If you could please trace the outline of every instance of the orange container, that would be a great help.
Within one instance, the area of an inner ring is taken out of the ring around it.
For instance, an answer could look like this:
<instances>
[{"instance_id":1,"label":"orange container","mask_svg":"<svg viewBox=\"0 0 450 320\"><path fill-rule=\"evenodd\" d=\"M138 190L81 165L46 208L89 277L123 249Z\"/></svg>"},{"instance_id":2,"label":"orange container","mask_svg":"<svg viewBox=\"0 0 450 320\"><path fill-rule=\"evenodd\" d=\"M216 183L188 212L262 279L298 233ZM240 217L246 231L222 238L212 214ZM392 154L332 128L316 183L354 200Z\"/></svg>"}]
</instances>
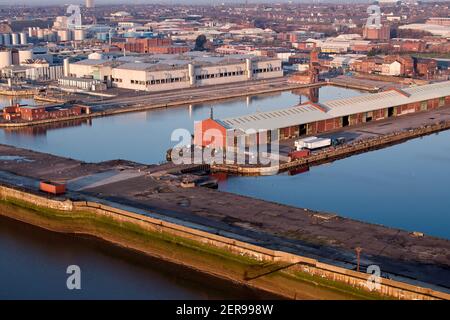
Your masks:
<instances>
[{"instance_id":1,"label":"orange container","mask_svg":"<svg viewBox=\"0 0 450 320\"><path fill-rule=\"evenodd\" d=\"M47 181L41 181L40 184L40 190L44 192L57 195L62 194L64 194L66 191L66 185L64 184L60 184Z\"/></svg>"},{"instance_id":2,"label":"orange container","mask_svg":"<svg viewBox=\"0 0 450 320\"><path fill-rule=\"evenodd\" d=\"M289 153L289 157L291 158L291 161L298 159L304 158L309 156L310 154L310 150L306 149L302 149L304 150L295 151L291 151L293 152Z\"/></svg>"}]
</instances>

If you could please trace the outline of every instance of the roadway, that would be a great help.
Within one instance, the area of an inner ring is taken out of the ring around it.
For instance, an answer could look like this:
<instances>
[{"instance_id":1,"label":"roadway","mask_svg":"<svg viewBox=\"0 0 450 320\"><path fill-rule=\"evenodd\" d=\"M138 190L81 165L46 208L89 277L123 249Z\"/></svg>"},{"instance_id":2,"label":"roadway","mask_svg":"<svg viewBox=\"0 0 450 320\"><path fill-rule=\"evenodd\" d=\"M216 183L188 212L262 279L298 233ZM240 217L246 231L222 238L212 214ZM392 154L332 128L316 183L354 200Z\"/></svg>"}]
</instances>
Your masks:
<instances>
[{"instance_id":1,"label":"roadway","mask_svg":"<svg viewBox=\"0 0 450 320\"><path fill-rule=\"evenodd\" d=\"M117 90L117 97L92 102L91 105L95 111L102 111L113 108L120 108L132 106L149 105L163 106L166 104L171 106L175 104L183 104L198 103L201 101L207 101L218 100L230 97L234 97L245 96L251 94L259 94L268 92L291 90L306 86L297 84L289 84L286 77L266 80L218 85L179 90L174 90L154 93L144 92L138 92L126 90Z\"/></svg>"}]
</instances>

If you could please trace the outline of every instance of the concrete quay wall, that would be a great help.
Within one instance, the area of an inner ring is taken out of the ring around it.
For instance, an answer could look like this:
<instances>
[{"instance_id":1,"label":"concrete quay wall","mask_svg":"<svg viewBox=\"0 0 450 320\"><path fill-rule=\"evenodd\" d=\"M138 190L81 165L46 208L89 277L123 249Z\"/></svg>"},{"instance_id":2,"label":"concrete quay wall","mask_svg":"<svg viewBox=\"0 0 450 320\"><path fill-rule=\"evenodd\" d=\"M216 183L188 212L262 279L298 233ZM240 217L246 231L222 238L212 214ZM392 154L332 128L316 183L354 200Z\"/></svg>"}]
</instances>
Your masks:
<instances>
[{"instance_id":1,"label":"concrete quay wall","mask_svg":"<svg viewBox=\"0 0 450 320\"><path fill-rule=\"evenodd\" d=\"M72 211L86 211L101 216L108 217L120 224L125 223L136 225L146 230L177 237L224 250L237 255L244 256L260 261L266 261L293 264L286 268L286 272L300 271L315 276L346 284L361 289L370 291L368 287L369 274L354 271L328 264L322 263L317 260L293 254L269 249L208 232L188 227L105 205L93 202L64 200L64 201L57 200L5 186L0 186L0 200L21 200L36 206L66 211L69 216ZM374 289L377 293L397 299L416 299L423 300L450 299L450 294L393 280L382 278L379 287Z\"/></svg>"},{"instance_id":2,"label":"concrete quay wall","mask_svg":"<svg viewBox=\"0 0 450 320\"><path fill-rule=\"evenodd\" d=\"M73 202L67 199L63 201L53 199L30 193L26 191L20 190L6 186L0 185L0 200L5 200L12 199L26 202L36 206L58 210L69 211L73 210Z\"/></svg>"}]
</instances>

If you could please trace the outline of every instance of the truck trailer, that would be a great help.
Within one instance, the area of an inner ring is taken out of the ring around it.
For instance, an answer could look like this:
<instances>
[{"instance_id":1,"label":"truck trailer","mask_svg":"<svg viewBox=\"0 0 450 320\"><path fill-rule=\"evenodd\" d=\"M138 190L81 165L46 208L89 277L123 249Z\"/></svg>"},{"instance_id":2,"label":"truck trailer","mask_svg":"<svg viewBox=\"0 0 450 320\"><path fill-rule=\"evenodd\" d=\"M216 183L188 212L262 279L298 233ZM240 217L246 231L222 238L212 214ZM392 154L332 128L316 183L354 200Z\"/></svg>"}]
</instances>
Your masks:
<instances>
[{"instance_id":1,"label":"truck trailer","mask_svg":"<svg viewBox=\"0 0 450 320\"><path fill-rule=\"evenodd\" d=\"M332 142L333 141L329 138L325 138L309 137L308 138L300 139L295 141L295 146L297 151L301 151L299 150L306 149L313 150L326 147L331 146Z\"/></svg>"}]
</instances>

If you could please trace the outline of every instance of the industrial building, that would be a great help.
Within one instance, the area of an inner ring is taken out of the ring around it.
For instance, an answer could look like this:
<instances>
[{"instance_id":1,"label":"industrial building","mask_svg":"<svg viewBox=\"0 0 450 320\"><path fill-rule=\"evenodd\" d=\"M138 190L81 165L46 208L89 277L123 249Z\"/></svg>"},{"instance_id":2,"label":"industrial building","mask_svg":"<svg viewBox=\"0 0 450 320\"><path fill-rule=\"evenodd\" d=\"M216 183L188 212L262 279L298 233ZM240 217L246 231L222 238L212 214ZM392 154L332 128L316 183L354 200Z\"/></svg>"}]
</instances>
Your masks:
<instances>
[{"instance_id":1,"label":"industrial building","mask_svg":"<svg viewBox=\"0 0 450 320\"><path fill-rule=\"evenodd\" d=\"M99 80L105 83L110 87L114 87L126 89L148 91L161 91L179 89L200 86L214 85L280 77L283 76L281 60L274 58L256 57L239 55L225 56L215 56L197 52L190 52L181 55L169 54L124 57L113 60L93 59L88 59L69 64L67 75L73 78L87 78Z\"/></svg>"},{"instance_id":2,"label":"industrial building","mask_svg":"<svg viewBox=\"0 0 450 320\"><path fill-rule=\"evenodd\" d=\"M37 106L21 105L17 105L3 108L3 119L7 121L35 121L42 120L63 118L82 115L83 114L90 114L90 108L85 106L75 105L64 105L58 104L56 105L43 105Z\"/></svg>"},{"instance_id":3,"label":"industrial building","mask_svg":"<svg viewBox=\"0 0 450 320\"><path fill-rule=\"evenodd\" d=\"M266 112L262 112L249 115L218 120L208 119L196 123L194 131L194 144L201 146L208 146L213 139L207 131L212 128L221 133L224 138L222 146L232 146L237 142L225 140L245 135L247 141L259 141L247 139L256 134L248 130L266 131L269 138L275 130L280 140L318 134L346 127L403 115L411 113L429 110L450 105L450 81L437 83L400 89L392 89L373 94L366 94L350 98L333 100L322 103L314 103L308 102L294 107Z\"/></svg>"}]
</instances>

